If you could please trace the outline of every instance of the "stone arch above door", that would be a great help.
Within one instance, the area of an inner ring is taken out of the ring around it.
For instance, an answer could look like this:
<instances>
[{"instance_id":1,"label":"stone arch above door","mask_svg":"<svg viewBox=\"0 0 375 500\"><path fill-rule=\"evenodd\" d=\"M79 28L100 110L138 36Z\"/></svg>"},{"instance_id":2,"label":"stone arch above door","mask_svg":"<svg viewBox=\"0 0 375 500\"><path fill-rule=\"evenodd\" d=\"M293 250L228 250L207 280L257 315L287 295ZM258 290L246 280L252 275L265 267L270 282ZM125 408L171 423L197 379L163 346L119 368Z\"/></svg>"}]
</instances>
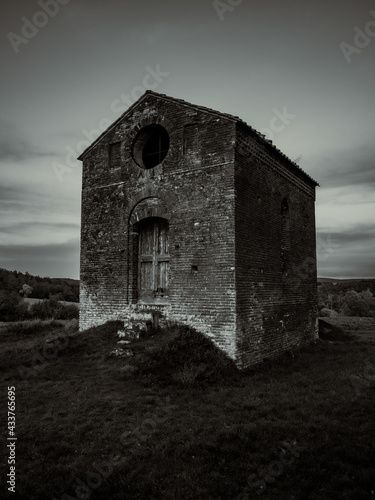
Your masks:
<instances>
[{"instance_id":1,"label":"stone arch above door","mask_svg":"<svg viewBox=\"0 0 375 500\"><path fill-rule=\"evenodd\" d=\"M150 196L142 197L140 193L129 215L129 234L128 257L128 299L130 303L138 303L145 298L145 288L142 284L142 280L147 274L148 261L149 259L153 278L153 285L149 291L151 294L146 301L154 303L168 303L167 292L167 284L169 272L169 255L166 248L163 252L154 248L150 255L146 256L142 248L143 243L142 230L148 228L153 235L168 233L169 227L169 210L166 202L157 196ZM148 227L153 220L156 223L154 227ZM164 223L157 224L158 221L164 221Z\"/></svg>"},{"instance_id":2,"label":"stone arch above door","mask_svg":"<svg viewBox=\"0 0 375 500\"><path fill-rule=\"evenodd\" d=\"M151 217L157 217L169 220L169 213L167 204L160 198L156 197L150 197L145 199L144 199L137 203L132 210L129 219L129 224L133 225L143 219Z\"/></svg>"}]
</instances>

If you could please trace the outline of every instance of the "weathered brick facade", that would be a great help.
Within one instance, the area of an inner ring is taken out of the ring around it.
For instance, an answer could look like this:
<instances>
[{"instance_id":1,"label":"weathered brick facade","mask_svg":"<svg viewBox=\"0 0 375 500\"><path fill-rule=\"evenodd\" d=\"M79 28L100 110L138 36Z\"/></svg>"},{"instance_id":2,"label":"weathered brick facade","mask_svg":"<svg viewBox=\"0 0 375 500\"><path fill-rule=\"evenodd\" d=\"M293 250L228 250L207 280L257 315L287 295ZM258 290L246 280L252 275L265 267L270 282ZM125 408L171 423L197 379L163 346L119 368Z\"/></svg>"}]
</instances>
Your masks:
<instances>
[{"instance_id":1,"label":"weathered brick facade","mask_svg":"<svg viewBox=\"0 0 375 500\"><path fill-rule=\"evenodd\" d=\"M314 203L316 182L239 118L148 91L82 154L83 166L81 254L80 330L103 323L110 319L141 320L158 316L192 326L208 336L243 368L309 342L314 338L317 310Z\"/></svg>"}]
</instances>

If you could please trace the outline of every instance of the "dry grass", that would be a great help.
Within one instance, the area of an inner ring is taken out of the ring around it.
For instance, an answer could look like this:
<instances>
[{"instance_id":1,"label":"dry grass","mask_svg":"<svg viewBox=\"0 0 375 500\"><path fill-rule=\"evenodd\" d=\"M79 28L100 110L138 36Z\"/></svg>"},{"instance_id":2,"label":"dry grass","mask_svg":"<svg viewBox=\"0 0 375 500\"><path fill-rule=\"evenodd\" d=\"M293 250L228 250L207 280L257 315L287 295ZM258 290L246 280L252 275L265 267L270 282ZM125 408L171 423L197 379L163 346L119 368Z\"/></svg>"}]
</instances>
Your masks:
<instances>
[{"instance_id":1,"label":"dry grass","mask_svg":"<svg viewBox=\"0 0 375 500\"><path fill-rule=\"evenodd\" d=\"M17 494L10 497L34 500L81 498L100 499L195 500L257 498L259 491L266 499L374 499L375 483L374 447L375 429L373 415L375 399L374 374L370 369L375 360L375 330L370 338L345 341L318 341L293 357L286 355L277 361L266 363L255 371L240 373L200 335L186 328L174 327L134 343L134 357L110 357L109 352L118 347L116 333L120 325L114 323L78 334L62 323L34 333L1 331L2 378L4 383L16 386L17 442ZM58 338L68 340L57 353L29 378L22 378L18 369L20 365L31 368L34 349L43 354L43 348ZM294 444L303 449L292 455L287 449ZM1 477L6 477L7 468L1 465ZM266 488L259 490L263 480Z\"/></svg>"}]
</instances>

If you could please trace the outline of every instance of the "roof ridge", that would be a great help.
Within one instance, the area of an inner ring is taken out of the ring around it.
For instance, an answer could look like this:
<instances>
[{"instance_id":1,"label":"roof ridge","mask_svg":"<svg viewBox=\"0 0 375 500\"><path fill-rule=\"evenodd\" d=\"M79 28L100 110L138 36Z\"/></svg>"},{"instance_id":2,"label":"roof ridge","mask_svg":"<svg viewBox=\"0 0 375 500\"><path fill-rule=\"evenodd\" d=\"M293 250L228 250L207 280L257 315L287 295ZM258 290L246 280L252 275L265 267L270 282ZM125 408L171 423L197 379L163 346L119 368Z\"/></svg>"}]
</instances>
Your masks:
<instances>
[{"instance_id":1,"label":"roof ridge","mask_svg":"<svg viewBox=\"0 0 375 500\"><path fill-rule=\"evenodd\" d=\"M319 183L316 181L308 174L296 163L292 160L273 144L271 140L267 140L265 135L255 129L250 125L246 122L237 116L226 113L221 112L217 110L200 105L193 104L187 101L169 96L165 94L158 93L152 90L146 90L145 94L151 94L157 97L159 97L176 102L211 113L222 116L226 117L238 123L242 124L249 129L254 133L263 141L270 146L280 155L285 159L291 163L294 167L306 176L317 185L319 186Z\"/></svg>"},{"instance_id":2,"label":"roof ridge","mask_svg":"<svg viewBox=\"0 0 375 500\"><path fill-rule=\"evenodd\" d=\"M182 99L172 97L165 94L158 93L154 91L150 90L146 90L145 94L151 94L155 96L164 98L168 100L173 100L174 102L178 102L184 105L202 110L208 112L219 115L228 117L234 121L240 121L244 123L246 123L237 116L233 115L209 108L202 105L194 104Z\"/></svg>"},{"instance_id":3,"label":"roof ridge","mask_svg":"<svg viewBox=\"0 0 375 500\"><path fill-rule=\"evenodd\" d=\"M78 159L83 160L84 155L90 150L111 130L136 106L149 95L153 95L157 98L161 98L170 101L176 102L182 105L197 109L214 115L223 117L230 120L243 125L253 133L264 143L284 159L288 161L292 166L318 186L320 185L296 163L293 161L272 143L272 141L266 139L266 136L252 127L246 122L237 116L222 112L200 105L194 104L184 100L156 92L152 90L148 89L140 97L137 101L136 101L109 126L86 150L82 152Z\"/></svg>"}]
</instances>

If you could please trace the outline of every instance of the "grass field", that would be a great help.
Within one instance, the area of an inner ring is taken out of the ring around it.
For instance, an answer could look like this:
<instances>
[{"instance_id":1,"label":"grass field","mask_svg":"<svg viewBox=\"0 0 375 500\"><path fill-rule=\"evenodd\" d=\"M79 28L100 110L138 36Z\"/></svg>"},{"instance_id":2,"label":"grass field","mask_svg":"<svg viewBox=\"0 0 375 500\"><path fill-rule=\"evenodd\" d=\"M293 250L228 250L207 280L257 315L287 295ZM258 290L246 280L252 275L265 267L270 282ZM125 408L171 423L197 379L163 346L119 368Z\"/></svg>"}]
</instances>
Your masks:
<instances>
[{"instance_id":1,"label":"grass field","mask_svg":"<svg viewBox=\"0 0 375 500\"><path fill-rule=\"evenodd\" d=\"M279 360L266 363L255 370L239 373L227 359L199 335L184 328L173 327L129 345L119 345L116 333L120 325L113 323L78 334L76 320L0 325L2 394L6 406L7 386L14 386L16 397L16 493L8 493L4 479L9 471L5 420L4 425L1 467L2 489L0 497L18 499L180 499L184 500L237 499L375 499L375 324L373 319L363 322L354 318L327 320L335 327L344 326L344 332L326 327L320 340L294 355L286 354ZM123 350L120 356L114 353L119 349Z\"/></svg>"}]
</instances>

